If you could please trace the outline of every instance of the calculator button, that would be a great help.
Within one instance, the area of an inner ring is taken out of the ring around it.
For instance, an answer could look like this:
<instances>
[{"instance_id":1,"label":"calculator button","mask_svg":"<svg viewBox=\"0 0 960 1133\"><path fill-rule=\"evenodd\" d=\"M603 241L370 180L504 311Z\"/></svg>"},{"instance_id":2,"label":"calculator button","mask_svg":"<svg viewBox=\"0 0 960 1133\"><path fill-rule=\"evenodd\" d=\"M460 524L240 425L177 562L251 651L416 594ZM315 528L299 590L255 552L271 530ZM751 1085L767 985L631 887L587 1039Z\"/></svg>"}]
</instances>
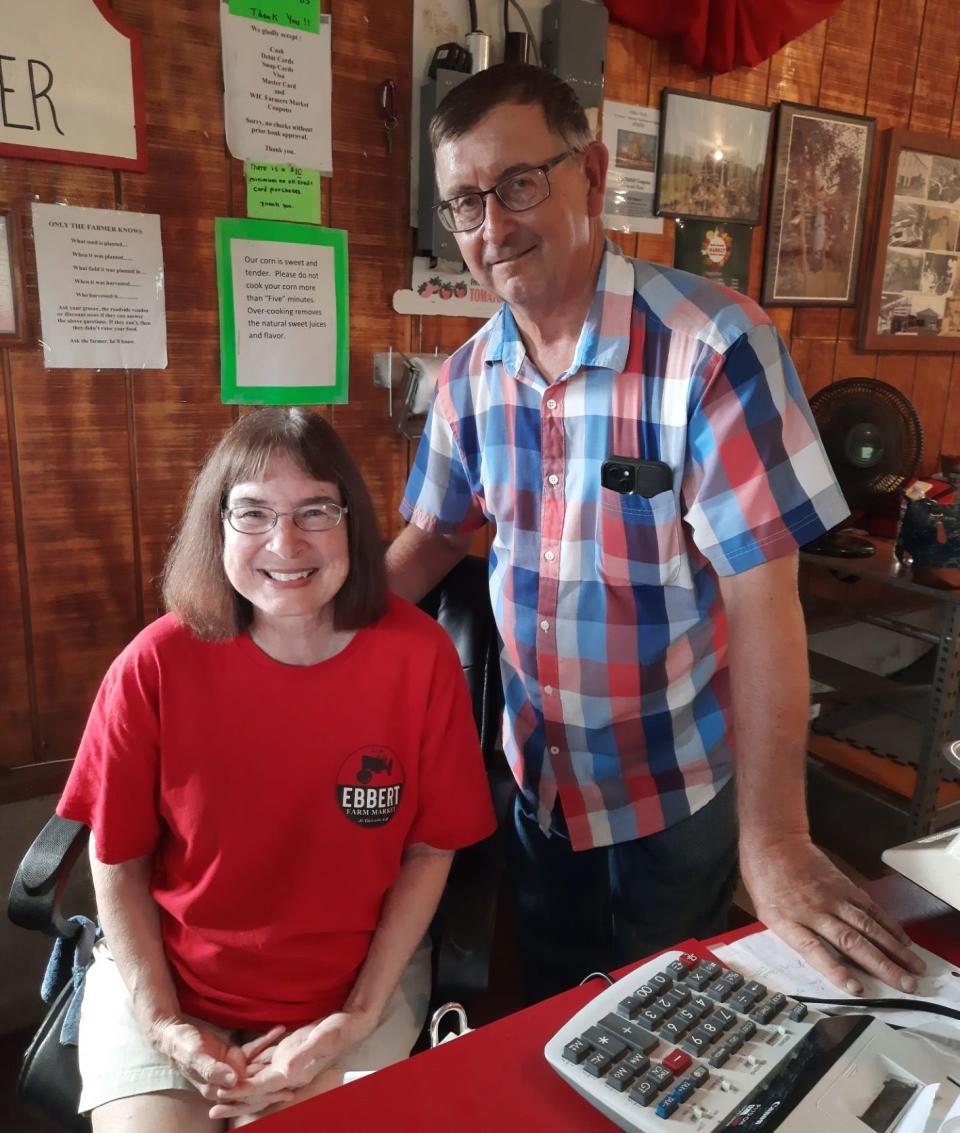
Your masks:
<instances>
[{"instance_id":1,"label":"calculator button","mask_svg":"<svg viewBox=\"0 0 960 1133\"><path fill-rule=\"evenodd\" d=\"M684 1007L676 1011L671 1021L676 1021L681 1022L685 1025L685 1029L689 1029L697 1020L701 1016L695 1011L693 1011L686 1007Z\"/></svg>"},{"instance_id":2,"label":"calculator button","mask_svg":"<svg viewBox=\"0 0 960 1133\"><path fill-rule=\"evenodd\" d=\"M689 952L681 954L679 958L678 962L684 965L687 970L691 970L699 965L701 961L700 957L695 954Z\"/></svg>"},{"instance_id":3,"label":"calculator button","mask_svg":"<svg viewBox=\"0 0 960 1133\"><path fill-rule=\"evenodd\" d=\"M593 1048L584 1038L578 1036L573 1039L564 1046L562 1054L563 1059L572 1062L576 1064L580 1064Z\"/></svg>"},{"instance_id":4,"label":"calculator button","mask_svg":"<svg viewBox=\"0 0 960 1133\"><path fill-rule=\"evenodd\" d=\"M705 1052L709 1044L709 1038L702 1034L697 1030L688 1035L681 1045L683 1050L694 1056L705 1057Z\"/></svg>"},{"instance_id":5,"label":"calculator button","mask_svg":"<svg viewBox=\"0 0 960 1133\"><path fill-rule=\"evenodd\" d=\"M688 970L687 966L679 959L674 961L666 967L665 972L675 980L683 979L686 975Z\"/></svg>"},{"instance_id":6,"label":"calculator button","mask_svg":"<svg viewBox=\"0 0 960 1133\"><path fill-rule=\"evenodd\" d=\"M683 1006L691 1000L691 992L687 989L683 987L676 987L665 993L662 999L671 1003L673 1007Z\"/></svg>"},{"instance_id":7,"label":"calculator button","mask_svg":"<svg viewBox=\"0 0 960 1133\"><path fill-rule=\"evenodd\" d=\"M712 982L714 977L702 965L689 973L684 981L686 986L696 991L702 991Z\"/></svg>"},{"instance_id":8,"label":"calculator button","mask_svg":"<svg viewBox=\"0 0 960 1133\"><path fill-rule=\"evenodd\" d=\"M689 1028L689 1024L679 1019L675 1018L664 1023L659 1032L660 1037L666 1041L671 1042L677 1042Z\"/></svg>"},{"instance_id":9,"label":"calculator button","mask_svg":"<svg viewBox=\"0 0 960 1133\"><path fill-rule=\"evenodd\" d=\"M627 1019L632 1020L638 1016L645 1005L643 1001L639 996L631 995L620 1001L617 1007L617 1013Z\"/></svg>"},{"instance_id":10,"label":"calculator button","mask_svg":"<svg viewBox=\"0 0 960 1133\"><path fill-rule=\"evenodd\" d=\"M726 970L718 979L727 984L731 989L731 991L736 991L744 985L744 976L738 972L731 970Z\"/></svg>"},{"instance_id":11,"label":"calculator button","mask_svg":"<svg viewBox=\"0 0 960 1133\"><path fill-rule=\"evenodd\" d=\"M750 993L745 990L739 990L729 1001L728 1006L740 1013L745 1014L751 1011L756 1001L755 997Z\"/></svg>"},{"instance_id":12,"label":"calculator button","mask_svg":"<svg viewBox=\"0 0 960 1133\"><path fill-rule=\"evenodd\" d=\"M657 1116L664 1119L670 1117L678 1108L680 1103L671 1095L668 1095L661 1099L656 1108L655 1112Z\"/></svg>"},{"instance_id":13,"label":"calculator button","mask_svg":"<svg viewBox=\"0 0 960 1133\"><path fill-rule=\"evenodd\" d=\"M689 1010L694 1012L699 1019L712 1013L715 1007L714 1002L700 995L693 997L686 1006Z\"/></svg>"},{"instance_id":14,"label":"calculator button","mask_svg":"<svg viewBox=\"0 0 960 1133\"><path fill-rule=\"evenodd\" d=\"M659 990L648 983L640 985L633 993L633 996L641 1000L643 1005L646 1006L653 1002L659 993Z\"/></svg>"},{"instance_id":15,"label":"calculator button","mask_svg":"<svg viewBox=\"0 0 960 1133\"><path fill-rule=\"evenodd\" d=\"M706 1021L718 1026L724 1031L728 1030L738 1022L738 1017L734 1012L723 1006L719 1006Z\"/></svg>"},{"instance_id":16,"label":"calculator button","mask_svg":"<svg viewBox=\"0 0 960 1133\"><path fill-rule=\"evenodd\" d=\"M644 1026L657 1028L664 1020L667 1013L653 1003L649 1006L645 1007L641 1012L637 1022L642 1022Z\"/></svg>"},{"instance_id":17,"label":"calculator button","mask_svg":"<svg viewBox=\"0 0 960 1133\"><path fill-rule=\"evenodd\" d=\"M674 1074L667 1066L661 1065L653 1065L645 1076L653 1079L658 1085L658 1089L662 1089L673 1082L674 1078Z\"/></svg>"},{"instance_id":18,"label":"calculator button","mask_svg":"<svg viewBox=\"0 0 960 1133\"><path fill-rule=\"evenodd\" d=\"M715 1050L710 1054L708 1060L711 1067L718 1068L723 1066L729 1058L732 1052L728 1048L727 1043Z\"/></svg>"},{"instance_id":19,"label":"calculator button","mask_svg":"<svg viewBox=\"0 0 960 1133\"><path fill-rule=\"evenodd\" d=\"M689 1078L693 1081L695 1086L698 1087L708 1080L709 1076L709 1071L703 1065L698 1065L692 1069Z\"/></svg>"},{"instance_id":20,"label":"calculator button","mask_svg":"<svg viewBox=\"0 0 960 1133\"><path fill-rule=\"evenodd\" d=\"M708 974L711 981L719 977L724 970L719 963L713 960L705 960L701 966L701 970Z\"/></svg>"},{"instance_id":21,"label":"calculator button","mask_svg":"<svg viewBox=\"0 0 960 1133\"><path fill-rule=\"evenodd\" d=\"M768 1001L757 1006L750 1014L750 1018L756 1022L762 1024L769 1023L776 1013L776 1010L772 1002Z\"/></svg>"},{"instance_id":22,"label":"calculator button","mask_svg":"<svg viewBox=\"0 0 960 1133\"><path fill-rule=\"evenodd\" d=\"M732 994L733 990L726 981L720 979L713 982L706 990L705 994L709 997L719 1002L723 1002Z\"/></svg>"},{"instance_id":23,"label":"calculator button","mask_svg":"<svg viewBox=\"0 0 960 1133\"><path fill-rule=\"evenodd\" d=\"M696 1090L696 1086L692 1079L688 1077L678 1082L671 1092L671 1096L680 1104L688 1100Z\"/></svg>"},{"instance_id":24,"label":"calculator button","mask_svg":"<svg viewBox=\"0 0 960 1133\"><path fill-rule=\"evenodd\" d=\"M605 1081L612 1088L619 1092L625 1092L633 1082L636 1076L636 1072L631 1068L623 1063L622 1063L607 1074Z\"/></svg>"},{"instance_id":25,"label":"calculator button","mask_svg":"<svg viewBox=\"0 0 960 1133\"><path fill-rule=\"evenodd\" d=\"M662 994L673 986L673 980L670 975L665 972L661 972L654 975L649 978L648 983L656 989L658 994Z\"/></svg>"},{"instance_id":26,"label":"calculator button","mask_svg":"<svg viewBox=\"0 0 960 1133\"><path fill-rule=\"evenodd\" d=\"M768 1002L770 1005L775 1007L775 1015L785 1008L787 1004L787 998L782 992L775 992Z\"/></svg>"},{"instance_id":27,"label":"calculator button","mask_svg":"<svg viewBox=\"0 0 960 1133\"><path fill-rule=\"evenodd\" d=\"M661 1060L662 1065L675 1074L680 1074L686 1071L691 1065L691 1061L690 1056L681 1050L675 1049Z\"/></svg>"},{"instance_id":28,"label":"calculator button","mask_svg":"<svg viewBox=\"0 0 960 1133\"><path fill-rule=\"evenodd\" d=\"M598 1026L589 1027L581 1036L588 1041L592 1047L609 1055L612 1061L620 1058L627 1050L626 1043L608 1031Z\"/></svg>"},{"instance_id":29,"label":"calculator button","mask_svg":"<svg viewBox=\"0 0 960 1133\"><path fill-rule=\"evenodd\" d=\"M629 1094L630 1099L642 1106L648 1105L655 1097L661 1087L647 1074L638 1080L631 1090Z\"/></svg>"},{"instance_id":30,"label":"calculator button","mask_svg":"<svg viewBox=\"0 0 960 1133\"><path fill-rule=\"evenodd\" d=\"M582 1064L584 1070L592 1076L599 1078L604 1076L613 1063L613 1058L603 1050L595 1050Z\"/></svg>"},{"instance_id":31,"label":"calculator button","mask_svg":"<svg viewBox=\"0 0 960 1133\"><path fill-rule=\"evenodd\" d=\"M730 1036L723 1045L732 1054L737 1052L743 1045L745 1041L745 1038L737 1032Z\"/></svg>"},{"instance_id":32,"label":"calculator button","mask_svg":"<svg viewBox=\"0 0 960 1133\"><path fill-rule=\"evenodd\" d=\"M787 1017L793 1021L802 1021L808 1015L808 1009L806 1004L801 1002L796 1002L791 1008Z\"/></svg>"},{"instance_id":33,"label":"calculator button","mask_svg":"<svg viewBox=\"0 0 960 1133\"><path fill-rule=\"evenodd\" d=\"M692 1033L690 1037L702 1037L707 1045L715 1041L721 1033L719 1029L707 1023L702 1022ZM585 1033L589 1040L589 1033Z\"/></svg>"},{"instance_id":34,"label":"calculator button","mask_svg":"<svg viewBox=\"0 0 960 1133\"><path fill-rule=\"evenodd\" d=\"M715 1023L712 1018L702 1021L698 1030L703 1032L710 1036L710 1041L715 1041L722 1033L724 1029L722 1025Z\"/></svg>"},{"instance_id":35,"label":"calculator button","mask_svg":"<svg viewBox=\"0 0 960 1133\"><path fill-rule=\"evenodd\" d=\"M614 1035L631 1048L646 1053L657 1046L657 1038L644 1028L631 1023L612 1013L599 1020L599 1028ZM587 1038L596 1045L596 1041L586 1032Z\"/></svg>"},{"instance_id":36,"label":"calculator button","mask_svg":"<svg viewBox=\"0 0 960 1133\"><path fill-rule=\"evenodd\" d=\"M650 1060L645 1054L639 1051L632 1051L622 1060L621 1065L630 1068L635 1075L641 1074L648 1070L650 1065Z\"/></svg>"},{"instance_id":37,"label":"calculator button","mask_svg":"<svg viewBox=\"0 0 960 1133\"><path fill-rule=\"evenodd\" d=\"M740 1036L745 1042L755 1036L757 1032L756 1024L752 1020L747 1020L739 1027L735 1034Z\"/></svg>"},{"instance_id":38,"label":"calculator button","mask_svg":"<svg viewBox=\"0 0 960 1133\"><path fill-rule=\"evenodd\" d=\"M748 992L755 996L756 1001L761 999L767 995L767 987L763 984L757 981L750 981L744 985L743 990Z\"/></svg>"}]
</instances>

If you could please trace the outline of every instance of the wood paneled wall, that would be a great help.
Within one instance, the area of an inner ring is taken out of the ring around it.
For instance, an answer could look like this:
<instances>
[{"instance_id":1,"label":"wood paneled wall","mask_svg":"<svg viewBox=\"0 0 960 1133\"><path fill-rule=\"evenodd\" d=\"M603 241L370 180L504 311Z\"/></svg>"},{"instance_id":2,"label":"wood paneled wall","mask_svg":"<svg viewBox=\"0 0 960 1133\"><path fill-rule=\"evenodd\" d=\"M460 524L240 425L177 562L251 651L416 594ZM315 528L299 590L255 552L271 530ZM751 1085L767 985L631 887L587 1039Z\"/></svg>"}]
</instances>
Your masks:
<instances>
[{"instance_id":1,"label":"wood paneled wall","mask_svg":"<svg viewBox=\"0 0 960 1133\"><path fill-rule=\"evenodd\" d=\"M141 33L146 76L148 173L122 173L36 161L0 159L0 204L18 207L24 220L24 260L31 345L0 350L0 801L55 787L63 773L48 762L71 757L100 678L114 655L159 608L155 581L188 485L202 455L237 412L220 404L213 218L245 213L243 173L224 146L217 0L112 0L117 16ZM400 108L410 105L412 0L332 0L334 178L323 181L325 223L349 232L351 331L351 400L326 412L350 445L378 502L385 537L400 527L396 510L411 453L388 427L384 393L372 386L372 354L390 344L408 350L454 349L479 325L465 318L402 317L392 312L391 292L409 284L408 176L409 124L404 112L389 155L375 105L378 85L388 77L398 82ZM955 0L847 0L838 12L759 67L710 79L682 64L672 49L611 24L606 71L607 95L623 101L655 105L665 85L763 104L787 99L876 116L879 129L897 126L960 135L960 29ZM43 368L29 205L32 200L160 213L164 248L170 366L165 371L68 371ZM858 354L855 310L779 308L773 311L809 394L840 377L874 375L900 388L918 408L926 434L924 472L935 468L939 451L960 451L960 355ZM673 223L667 221L663 237L616 235L626 252L662 262L672 261ZM754 231L751 293L759 292L764 230ZM864 243L871 243L876 178Z\"/></svg>"}]
</instances>

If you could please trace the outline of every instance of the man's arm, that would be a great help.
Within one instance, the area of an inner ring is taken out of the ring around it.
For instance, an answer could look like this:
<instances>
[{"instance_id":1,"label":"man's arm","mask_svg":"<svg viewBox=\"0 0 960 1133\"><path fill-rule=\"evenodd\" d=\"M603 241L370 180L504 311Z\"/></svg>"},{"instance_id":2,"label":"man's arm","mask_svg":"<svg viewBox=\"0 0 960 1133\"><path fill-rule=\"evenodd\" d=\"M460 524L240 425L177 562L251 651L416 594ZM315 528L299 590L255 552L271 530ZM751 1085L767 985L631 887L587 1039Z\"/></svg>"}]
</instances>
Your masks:
<instances>
[{"instance_id":1,"label":"man's arm","mask_svg":"<svg viewBox=\"0 0 960 1133\"><path fill-rule=\"evenodd\" d=\"M407 526L388 548L386 558L389 586L394 593L413 602L418 602L454 568L467 554L474 538L474 532L447 534L428 533L412 524Z\"/></svg>"},{"instance_id":2,"label":"man's arm","mask_svg":"<svg viewBox=\"0 0 960 1133\"><path fill-rule=\"evenodd\" d=\"M805 773L809 696L805 626L797 590L798 555L783 557L719 581L729 623L728 661L730 670L740 834L741 873L756 907L757 916L834 984L851 994L861 994L862 985L854 970L842 961L845 956L894 988L912 993L916 986L912 973L922 973L924 963L910 951L904 931L860 889L847 879L810 840L805 799ZM824 941L840 951L838 959Z\"/></svg>"}]
</instances>

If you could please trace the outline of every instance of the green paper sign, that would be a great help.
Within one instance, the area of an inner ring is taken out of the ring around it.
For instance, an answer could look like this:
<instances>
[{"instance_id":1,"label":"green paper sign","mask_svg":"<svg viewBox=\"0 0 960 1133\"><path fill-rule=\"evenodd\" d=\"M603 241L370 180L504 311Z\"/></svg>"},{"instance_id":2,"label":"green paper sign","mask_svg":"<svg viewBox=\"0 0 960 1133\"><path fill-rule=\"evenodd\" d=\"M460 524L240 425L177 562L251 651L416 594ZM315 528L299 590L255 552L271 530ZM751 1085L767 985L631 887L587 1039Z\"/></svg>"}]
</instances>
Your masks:
<instances>
[{"instance_id":1,"label":"green paper sign","mask_svg":"<svg viewBox=\"0 0 960 1133\"><path fill-rule=\"evenodd\" d=\"M250 218L256 218L319 224L321 220L321 193L319 172L297 166L250 162L245 164L244 169L247 185L247 213Z\"/></svg>"},{"instance_id":2,"label":"green paper sign","mask_svg":"<svg viewBox=\"0 0 960 1133\"><path fill-rule=\"evenodd\" d=\"M246 18L290 27L300 31L317 33L319 28L320 8L319 0L260 0L256 3L251 0L228 0L228 6L231 14Z\"/></svg>"},{"instance_id":3,"label":"green paper sign","mask_svg":"<svg viewBox=\"0 0 960 1133\"><path fill-rule=\"evenodd\" d=\"M349 332L347 233L339 230L256 219L217 218L215 225L221 344L221 400L228 404L343 404L348 400Z\"/></svg>"}]
</instances>

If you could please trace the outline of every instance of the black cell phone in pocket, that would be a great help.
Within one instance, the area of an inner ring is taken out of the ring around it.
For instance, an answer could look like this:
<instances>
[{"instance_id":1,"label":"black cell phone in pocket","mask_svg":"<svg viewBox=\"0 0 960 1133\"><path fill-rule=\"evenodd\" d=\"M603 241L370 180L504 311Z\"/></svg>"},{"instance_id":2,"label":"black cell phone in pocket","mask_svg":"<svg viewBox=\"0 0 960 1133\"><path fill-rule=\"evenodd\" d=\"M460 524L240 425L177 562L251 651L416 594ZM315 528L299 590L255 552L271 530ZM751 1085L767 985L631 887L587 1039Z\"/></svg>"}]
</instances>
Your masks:
<instances>
[{"instance_id":1,"label":"black cell phone in pocket","mask_svg":"<svg viewBox=\"0 0 960 1133\"><path fill-rule=\"evenodd\" d=\"M671 489L673 484L673 472L669 465L660 460L644 460L637 458L612 456L601 465L601 485L620 494L633 495L649 498Z\"/></svg>"}]
</instances>

